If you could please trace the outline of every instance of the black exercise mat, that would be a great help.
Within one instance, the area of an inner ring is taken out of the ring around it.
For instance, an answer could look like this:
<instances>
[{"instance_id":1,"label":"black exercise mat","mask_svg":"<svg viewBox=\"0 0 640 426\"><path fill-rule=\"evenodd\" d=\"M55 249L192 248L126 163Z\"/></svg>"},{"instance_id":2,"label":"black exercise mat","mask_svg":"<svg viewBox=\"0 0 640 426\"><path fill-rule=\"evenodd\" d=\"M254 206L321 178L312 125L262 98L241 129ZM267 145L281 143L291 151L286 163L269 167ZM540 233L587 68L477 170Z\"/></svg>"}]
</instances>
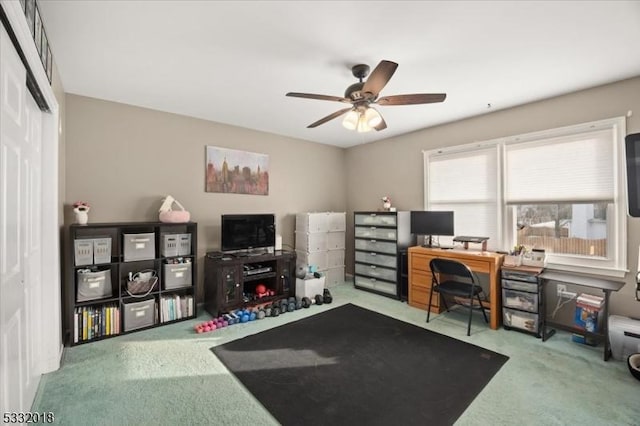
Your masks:
<instances>
[{"instance_id":1,"label":"black exercise mat","mask_svg":"<svg viewBox=\"0 0 640 426\"><path fill-rule=\"evenodd\" d=\"M377 313L351 304L347 304L270 330L243 338L211 349L229 369L281 424L289 425L332 424L436 425L453 424L509 357Z\"/></svg>"}]
</instances>

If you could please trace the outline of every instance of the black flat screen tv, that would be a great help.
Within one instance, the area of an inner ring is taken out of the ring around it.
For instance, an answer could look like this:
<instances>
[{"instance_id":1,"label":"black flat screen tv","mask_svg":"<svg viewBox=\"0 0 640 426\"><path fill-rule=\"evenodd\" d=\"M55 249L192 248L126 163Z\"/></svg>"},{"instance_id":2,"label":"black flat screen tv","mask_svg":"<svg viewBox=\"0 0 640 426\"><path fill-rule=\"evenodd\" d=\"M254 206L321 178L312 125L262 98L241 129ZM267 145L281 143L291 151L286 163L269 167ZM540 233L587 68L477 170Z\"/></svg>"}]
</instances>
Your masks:
<instances>
[{"instance_id":1,"label":"black flat screen tv","mask_svg":"<svg viewBox=\"0 0 640 426\"><path fill-rule=\"evenodd\" d=\"M411 211L410 218L410 226L412 234L418 235L429 236L427 246L432 246L432 236L454 236L454 211Z\"/></svg>"},{"instance_id":2,"label":"black flat screen tv","mask_svg":"<svg viewBox=\"0 0 640 426\"><path fill-rule=\"evenodd\" d=\"M275 214L234 214L234 215L221 215L221 250L224 252L230 252L249 251L262 248L275 247Z\"/></svg>"}]
</instances>

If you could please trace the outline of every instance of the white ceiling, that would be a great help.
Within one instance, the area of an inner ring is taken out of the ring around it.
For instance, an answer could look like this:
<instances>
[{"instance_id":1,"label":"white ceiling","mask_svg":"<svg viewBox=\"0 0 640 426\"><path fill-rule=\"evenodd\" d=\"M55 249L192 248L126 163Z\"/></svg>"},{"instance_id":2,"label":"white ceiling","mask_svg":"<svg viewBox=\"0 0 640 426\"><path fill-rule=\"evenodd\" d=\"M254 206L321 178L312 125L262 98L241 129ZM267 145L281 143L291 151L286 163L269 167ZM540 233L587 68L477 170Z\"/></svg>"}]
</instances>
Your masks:
<instances>
[{"instance_id":1,"label":"white ceiling","mask_svg":"<svg viewBox=\"0 0 640 426\"><path fill-rule=\"evenodd\" d=\"M403 134L427 127L640 75L640 1L407 1L233 1L40 1L39 5L52 50L66 92L150 108L342 147L347 147ZM399 63L398 70L379 96L413 93L447 93L446 102L424 105L378 107L389 127L381 132L358 133L342 128L341 117L311 130L305 126L344 107L343 103L284 97L290 91L342 96L346 88L356 81L349 67L360 62L374 67L382 58Z\"/></svg>"}]
</instances>

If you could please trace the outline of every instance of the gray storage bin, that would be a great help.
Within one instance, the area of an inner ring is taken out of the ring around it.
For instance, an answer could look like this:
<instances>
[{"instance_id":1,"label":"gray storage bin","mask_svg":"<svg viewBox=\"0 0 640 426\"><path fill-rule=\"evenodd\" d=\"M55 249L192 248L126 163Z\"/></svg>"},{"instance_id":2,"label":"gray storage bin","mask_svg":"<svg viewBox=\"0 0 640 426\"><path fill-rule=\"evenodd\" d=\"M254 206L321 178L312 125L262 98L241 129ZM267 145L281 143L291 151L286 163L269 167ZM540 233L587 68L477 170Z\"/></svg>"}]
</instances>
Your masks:
<instances>
[{"instance_id":1,"label":"gray storage bin","mask_svg":"<svg viewBox=\"0 0 640 426\"><path fill-rule=\"evenodd\" d=\"M186 256L191 255L191 234L178 234L178 256Z\"/></svg>"},{"instance_id":2,"label":"gray storage bin","mask_svg":"<svg viewBox=\"0 0 640 426\"><path fill-rule=\"evenodd\" d=\"M77 294L76 298L77 302L81 302L100 299L107 298L112 296L111 271L109 270L99 271L77 270Z\"/></svg>"},{"instance_id":3,"label":"gray storage bin","mask_svg":"<svg viewBox=\"0 0 640 426\"><path fill-rule=\"evenodd\" d=\"M165 290L175 289L184 287L188 287L192 285L192 263L177 263L175 264L163 264L163 281Z\"/></svg>"},{"instance_id":4,"label":"gray storage bin","mask_svg":"<svg viewBox=\"0 0 640 426\"><path fill-rule=\"evenodd\" d=\"M154 325L156 322L155 303L155 299L147 299L149 300L130 302L123 302L124 322L124 331L126 332Z\"/></svg>"},{"instance_id":5,"label":"gray storage bin","mask_svg":"<svg viewBox=\"0 0 640 426\"><path fill-rule=\"evenodd\" d=\"M94 264L111 263L111 247L112 241L110 237L108 238L97 238L93 239L93 252Z\"/></svg>"},{"instance_id":6,"label":"gray storage bin","mask_svg":"<svg viewBox=\"0 0 640 426\"><path fill-rule=\"evenodd\" d=\"M149 260L155 258L155 233L139 233L137 234L124 234L124 261Z\"/></svg>"},{"instance_id":7,"label":"gray storage bin","mask_svg":"<svg viewBox=\"0 0 640 426\"><path fill-rule=\"evenodd\" d=\"M93 239L74 239L75 266L90 265L93 263Z\"/></svg>"},{"instance_id":8,"label":"gray storage bin","mask_svg":"<svg viewBox=\"0 0 640 426\"><path fill-rule=\"evenodd\" d=\"M179 252L179 246L178 248L179 238L180 234L164 234L162 237L161 254L165 257L169 257L178 256Z\"/></svg>"}]
</instances>

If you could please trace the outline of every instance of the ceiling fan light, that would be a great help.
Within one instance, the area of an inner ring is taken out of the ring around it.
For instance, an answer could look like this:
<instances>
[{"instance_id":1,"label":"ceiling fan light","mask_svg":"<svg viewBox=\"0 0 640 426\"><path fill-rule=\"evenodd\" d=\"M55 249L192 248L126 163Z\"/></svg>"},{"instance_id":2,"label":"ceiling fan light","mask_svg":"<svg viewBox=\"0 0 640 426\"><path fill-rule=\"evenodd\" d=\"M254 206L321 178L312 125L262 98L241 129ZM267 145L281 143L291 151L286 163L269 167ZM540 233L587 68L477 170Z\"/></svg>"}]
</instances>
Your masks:
<instances>
[{"instance_id":1,"label":"ceiling fan light","mask_svg":"<svg viewBox=\"0 0 640 426\"><path fill-rule=\"evenodd\" d=\"M369 107L371 108L367 108L364 114L364 119L366 120L366 124L371 128L373 128L377 126L382 122L382 118L378 111L373 108Z\"/></svg>"},{"instance_id":2,"label":"ceiling fan light","mask_svg":"<svg viewBox=\"0 0 640 426\"><path fill-rule=\"evenodd\" d=\"M360 115L356 110L352 110L348 112L343 121L343 126L348 129L351 130L355 130L358 126Z\"/></svg>"},{"instance_id":3,"label":"ceiling fan light","mask_svg":"<svg viewBox=\"0 0 640 426\"><path fill-rule=\"evenodd\" d=\"M368 132L372 130L372 127L369 126L365 117L365 114L361 114L359 120L358 119L357 129L356 129L358 133Z\"/></svg>"}]
</instances>

